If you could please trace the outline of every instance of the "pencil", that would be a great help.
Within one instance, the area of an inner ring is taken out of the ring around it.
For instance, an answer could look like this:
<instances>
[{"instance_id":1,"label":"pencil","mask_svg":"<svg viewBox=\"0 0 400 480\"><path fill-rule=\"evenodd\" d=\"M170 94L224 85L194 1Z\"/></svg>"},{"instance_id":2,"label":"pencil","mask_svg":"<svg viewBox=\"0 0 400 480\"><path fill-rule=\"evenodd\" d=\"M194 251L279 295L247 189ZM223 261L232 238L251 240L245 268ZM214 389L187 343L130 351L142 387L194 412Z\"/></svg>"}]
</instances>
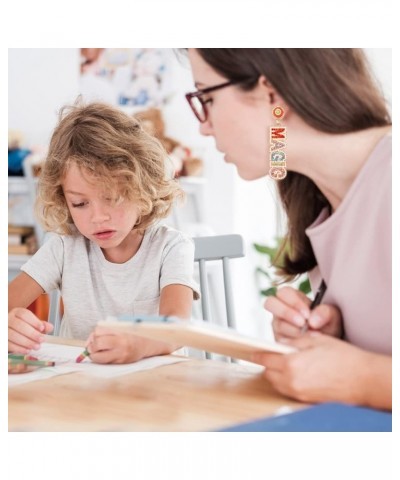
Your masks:
<instances>
[{"instance_id":1,"label":"pencil","mask_svg":"<svg viewBox=\"0 0 400 480\"><path fill-rule=\"evenodd\" d=\"M318 289L314 299L310 305L310 310L313 310L316 306L320 304L326 291L327 287L327 286L322 278L321 284ZM301 334L303 334L307 332L309 328L309 324L307 319L301 330Z\"/></svg>"},{"instance_id":2,"label":"pencil","mask_svg":"<svg viewBox=\"0 0 400 480\"><path fill-rule=\"evenodd\" d=\"M81 363L86 357L90 355L90 352L89 352L86 347L85 350L76 358L75 362L77 363Z\"/></svg>"},{"instance_id":3,"label":"pencil","mask_svg":"<svg viewBox=\"0 0 400 480\"><path fill-rule=\"evenodd\" d=\"M14 354L8 354L8 358L14 360L29 360L36 361L39 359L35 357L30 355Z\"/></svg>"},{"instance_id":4,"label":"pencil","mask_svg":"<svg viewBox=\"0 0 400 480\"><path fill-rule=\"evenodd\" d=\"M8 361L9 365L14 365L12 366L19 365L35 366L42 367L55 366L55 362L53 361L30 360L22 359L17 359L9 358Z\"/></svg>"}]
</instances>

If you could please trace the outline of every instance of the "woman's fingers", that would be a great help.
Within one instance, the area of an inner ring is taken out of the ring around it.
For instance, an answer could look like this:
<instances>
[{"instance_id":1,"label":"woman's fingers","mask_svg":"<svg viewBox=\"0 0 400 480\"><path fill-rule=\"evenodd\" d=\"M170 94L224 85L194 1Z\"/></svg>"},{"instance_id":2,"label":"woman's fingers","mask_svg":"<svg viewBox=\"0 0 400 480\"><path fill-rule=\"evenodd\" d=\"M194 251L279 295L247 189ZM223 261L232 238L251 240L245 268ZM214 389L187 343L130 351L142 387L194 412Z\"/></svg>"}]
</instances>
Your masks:
<instances>
[{"instance_id":1,"label":"woman's fingers","mask_svg":"<svg viewBox=\"0 0 400 480\"><path fill-rule=\"evenodd\" d=\"M274 315L272 325L275 337L278 341L284 338L291 338L299 336L302 328L305 324L310 313L309 308L310 300L301 292L291 287L284 287L279 289L275 297L268 297L264 305L266 309Z\"/></svg>"},{"instance_id":2,"label":"woman's fingers","mask_svg":"<svg viewBox=\"0 0 400 480\"><path fill-rule=\"evenodd\" d=\"M312 328L337 337L341 337L343 332L342 317L340 310L335 306L326 304L322 304L313 309L310 315L309 322L311 328Z\"/></svg>"},{"instance_id":3,"label":"woman's fingers","mask_svg":"<svg viewBox=\"0 0 400 480\"><path fill-rule=\"evenodd\" d=\"M292 287L283 287L277 290L277 298L302 314L306 318L308 318L310 311L309 306L311 302L309 298L302 292Z\"/></svg>"},{"instance_id":4,"label":"woman's fingers","mask_svg":"<svg viewBox=\"0 0 400 480\"><path fill-rule=\"evenodd\" d=\"M267 310L271 312L274 316L287 322L299 328L303 326L306 320L306 317L300 313L300 312L277 297L268 297L264 305Z\"/></svg>"},{"instance_id":5,"label":"woman's fingers","mask_svg":"<svg viewBox=\"0 0 400 480\"><path fill-rule=\"evenodd\" d=\"M295 338L301 335L301 328L297 327L286 321L280 318L274 317L272 321L272 326L274 334L276 340L279 341L286 338Z\"/></svg>"}]
</instances>

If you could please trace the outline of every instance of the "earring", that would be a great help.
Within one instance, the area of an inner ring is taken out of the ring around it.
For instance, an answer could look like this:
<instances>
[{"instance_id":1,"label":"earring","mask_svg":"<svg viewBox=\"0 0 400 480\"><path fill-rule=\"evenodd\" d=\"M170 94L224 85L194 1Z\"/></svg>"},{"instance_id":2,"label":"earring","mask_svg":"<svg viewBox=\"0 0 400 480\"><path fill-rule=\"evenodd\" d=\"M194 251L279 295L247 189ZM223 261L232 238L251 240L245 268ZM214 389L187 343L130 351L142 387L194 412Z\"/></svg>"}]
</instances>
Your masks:
<instances>
[{"instance_id":1,"label":"earring","mask_svg":"<svg viewBox=\"0 0 400 480\"><path fill-rule=\"evenodd\" d=\"M284 150L286 146L286 137L287 135L286 128L280 124L285 114L283 107L277 106L272 110L272 114L275 119L275 126L270 126L270 167L269 174L272 179L277 180L281 180L285 178L287 174L286 167L286 154Z\"/></svg>"}]
</instances>

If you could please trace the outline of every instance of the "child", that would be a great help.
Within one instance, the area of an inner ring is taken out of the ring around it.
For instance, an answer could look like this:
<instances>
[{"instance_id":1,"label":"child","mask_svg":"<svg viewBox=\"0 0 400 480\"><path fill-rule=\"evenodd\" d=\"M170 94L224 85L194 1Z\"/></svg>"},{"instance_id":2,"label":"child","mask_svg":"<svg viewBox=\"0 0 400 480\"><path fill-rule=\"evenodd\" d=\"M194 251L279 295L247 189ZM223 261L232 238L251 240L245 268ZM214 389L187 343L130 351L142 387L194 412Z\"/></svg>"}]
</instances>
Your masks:
<instances>
[{"instance_id":1,"label":"child","mask_svg":"<svg viewBox=\"0 0 400 480\"><path fill-rule=\"evenodd\" d=\"M37 205L38 218L48 231L54 232L42 247L22 268L22 273L9 284L9 309L8 348L10 352L26 353L31 349L39 349L44 334L53 330L51 325L38 319L27 307L42 293L60 289L65 307L60 336L86 339L91 359L99 363L128 363L150 356L170 353L175 348L161 342L147 340L133 335L119 334L96 327L96 323L110 315L117 315L125 313L174 315L183 318L190 317L193 297L198 299L198 288L193 280L194 248L192 240L175 230L155 222L168 215L175 199L183 194L177 183L166 172L166 154L161 145L143 130L137 120L112 107L99 103L78 105L62 110L59 123L52 136L47 158L39 181Z\"/></svg>"}]
</instances>

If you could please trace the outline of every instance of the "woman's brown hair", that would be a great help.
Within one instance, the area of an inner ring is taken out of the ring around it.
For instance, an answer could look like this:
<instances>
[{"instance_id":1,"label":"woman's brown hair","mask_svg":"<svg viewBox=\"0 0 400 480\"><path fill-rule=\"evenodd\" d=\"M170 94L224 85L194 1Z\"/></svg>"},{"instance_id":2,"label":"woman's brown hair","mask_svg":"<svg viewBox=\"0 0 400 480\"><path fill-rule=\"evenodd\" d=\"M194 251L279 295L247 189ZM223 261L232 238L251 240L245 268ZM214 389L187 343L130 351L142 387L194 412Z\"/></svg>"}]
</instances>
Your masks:
<instances>
[{"instance_id":1,"label":"woman's brown hair","mask_svg":"<svg viewBox=\"0 0 400 480\"><path fill-rule=\"evenodd\" d=\"M261 75L264 75L279 93L290 108L300 116L305 122L319 131L339 134L392 124L383 96L379 90L371 73L363 49L343 49L196 49L202 58L216 71L229 80L238 82L240 88L247 91L255 87ZM279 262L283 274L289 278L312 269L317 263L309 240L305 232L324 207L331 208L328 201L311 179L301 174L288 171L287 178L278 182L278 191L288 219L288 228L285 252Z\"/></svg>"},{"instance_id":2,"label":"woman's brown hair","mask_svg":"<svg viewBox=\"0 0 400 480\"><path fill-rule=\"evenodd\" d=\"M63 107L60 113L59 122L52 135L48 153L39 180L38 194L36 212L45 229L65 234L71 234L75 231L63 191L62 182L66 172L71 164L75 164L92 181L115 203L125 200L135 202L140 209L140 219L135 229L142 231L159 219L168 215L176 198L182 197L183 193L177 181L173 179L172 171L167 171L168 156L160 142L143 130L138 120L129 116L117 108L101 103L84 104L79 100L75 105Z\"/></svg>"}]
</instances>

